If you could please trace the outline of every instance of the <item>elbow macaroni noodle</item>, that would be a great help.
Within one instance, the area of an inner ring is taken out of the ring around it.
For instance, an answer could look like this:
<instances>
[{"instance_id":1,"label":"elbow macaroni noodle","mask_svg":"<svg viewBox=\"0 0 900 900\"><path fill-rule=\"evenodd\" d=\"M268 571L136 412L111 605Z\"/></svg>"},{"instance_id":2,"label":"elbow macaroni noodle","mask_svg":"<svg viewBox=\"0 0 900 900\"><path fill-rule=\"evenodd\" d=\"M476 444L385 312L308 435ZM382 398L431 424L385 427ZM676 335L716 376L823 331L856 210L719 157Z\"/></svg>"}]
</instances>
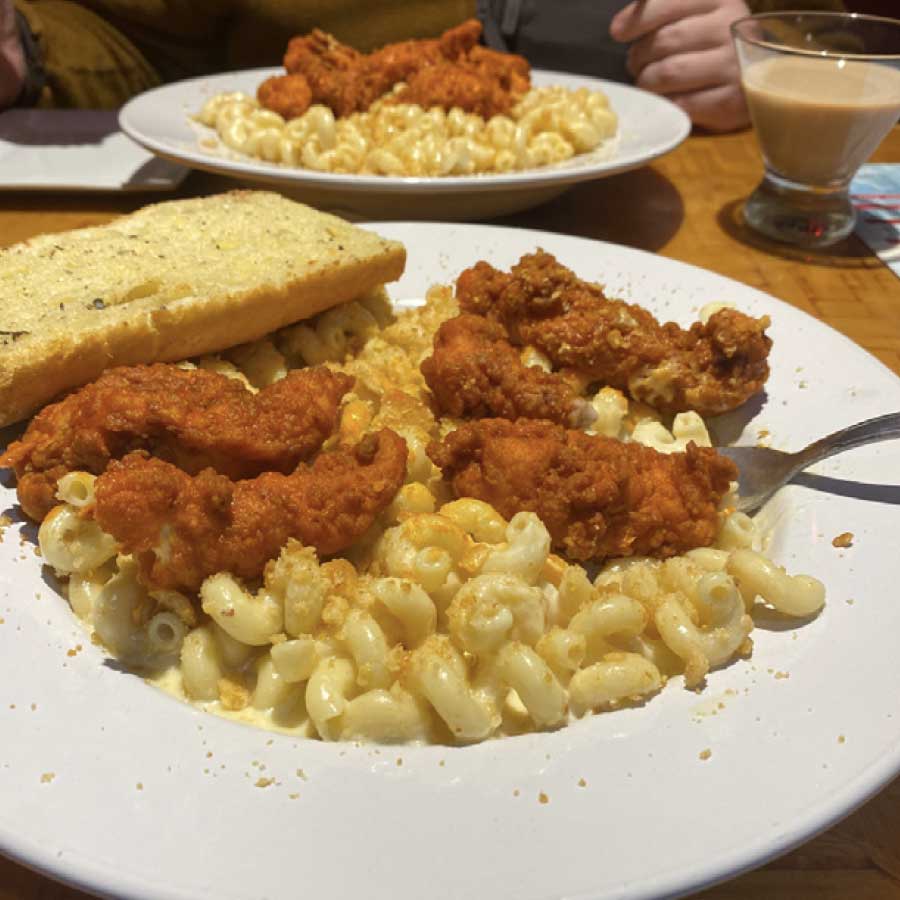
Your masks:
<instances>
[{"instance_id":1,"label":"elbow macaroni noodle","mask_svg":"<svg viewBox=\"0 0 900 900\"><path fill-rule=\"evenodd\" d=\"M747 652L754 603L761 601L790 616L807 616L822 607L822 585L807 576L791 576L747 545L755 543L752 522L740 520L741 546L707 548L665 561L644 559L609 561L591 583L583 569L551 555L547 531L534 513L519 513L507 524L490 505L457 499L432 512L410 513L385 529L358 568L343 560L320 563L313 551L292 540L265 572L263 584L254 592L226 572L209 577L200 589L202 608L209 618L200 624L187 622L176 600L151 597L136 579L134 562L120 556L116 572L105 563L89 575L70 568L72 606L90 620L100 640L121 659L143 670L178 658L183 695L214 710L252 714L257 722L328 740L473 742L523 729L557 728L577 716L646 700L678 673L689 687L698 686L709 671ZM52 527L41 531L41 546L47 557L71 565L85 552L83 532L63 533ZM721 536L730 535L735 512L724 519ZM75 506L62 505L54 519L74 514Z\"/></svg>"},{"instance_id":2,"label":"elbow macaroni noodle","mask_svg":"<svg viewBox=\"0 0 900 900\"><path fill-rule=\"evenodd\" d=\"M725 506L715 544L668 560L637 558L609 561L592 574L552 553L549 534L535 514L521 511L509 521L487 503L470 498L452 499L424 450L438 431L418 369L437 323L455 312L447 292L434 292L427 305L393 321L381 292L229 353L231 363L212 356L198 362L260 387L297 365L327 363L355 375L358 384L344 407L339 437L354 441L369 428L396 427L411 445L407 481L370 536L345 557L322 562L312 549L291 540L266 568L261 583L245 584L226 571L205 579L197 601L173 591L149 591L136 580L137 567L92 520L94 476L73 471L58 482L59 505L45 518L38 535L44 560L69 582L70 605L114 655L140 672L167 674L159 682L208 710L321 740L470 743L494 736L559 727L580 716L647 701L677 675L691 688L701 686L710 671L750 652L754 609L762 604L786 616L808 618L824 606L824 586L810 576L789 574L760 552L761 538L752 519ZM690 441L709 446L709 435L700 416L685 412L671 422L612 388L602 388L588 401L598 415L587 430L673 453ZM540 356L524 349L525 358L540 366Z\"/></svg>"},{"instance_id":3,"label":"elbow macaroni noodle","mask_svg":"<svg viewBox=\"0 0 900 900\"><path fill-rule=\"evenodd\" d=\"M497 115L488 120L455 107L449 111L401 103L389 97L376 101L368 110L337 119L328 107L314 104L302 116L286 121L276 113L261 107L255 99L242 93L218 94L209 99L195 118L204 125L214 128L222 144L231 150L271 162L323 172L370 174L400 177L427 177L509 172L554 164L595 149L616 135L617 118L603 93L582 88L545 87L531 89L512 109L509 116Z\"/></svg>"}]
</instances>

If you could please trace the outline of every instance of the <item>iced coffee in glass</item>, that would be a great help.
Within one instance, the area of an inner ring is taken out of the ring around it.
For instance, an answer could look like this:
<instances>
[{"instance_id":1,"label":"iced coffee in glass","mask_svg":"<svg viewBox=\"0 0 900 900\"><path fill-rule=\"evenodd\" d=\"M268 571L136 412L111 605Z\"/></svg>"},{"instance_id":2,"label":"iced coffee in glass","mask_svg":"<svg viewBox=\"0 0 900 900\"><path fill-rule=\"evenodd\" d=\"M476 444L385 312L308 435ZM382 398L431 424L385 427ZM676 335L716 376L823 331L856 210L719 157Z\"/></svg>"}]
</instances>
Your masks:
<instances>
[{"instance_id":1,"label":"iced coffee in glass","mask_svg":"<svg viewBox=\"0 0 900 900\"><path fill-rule=\"evenodd\" d=\"M733 23L732 30L741 67L742 83L765 166L765 177L743 207L747 223L773 239L809 247L827 246L844 238L854 228L855 214L848 195L850 180L900 118L900 21L856 14L791 12L752 16Z\"/></svg>"}]
</instances>

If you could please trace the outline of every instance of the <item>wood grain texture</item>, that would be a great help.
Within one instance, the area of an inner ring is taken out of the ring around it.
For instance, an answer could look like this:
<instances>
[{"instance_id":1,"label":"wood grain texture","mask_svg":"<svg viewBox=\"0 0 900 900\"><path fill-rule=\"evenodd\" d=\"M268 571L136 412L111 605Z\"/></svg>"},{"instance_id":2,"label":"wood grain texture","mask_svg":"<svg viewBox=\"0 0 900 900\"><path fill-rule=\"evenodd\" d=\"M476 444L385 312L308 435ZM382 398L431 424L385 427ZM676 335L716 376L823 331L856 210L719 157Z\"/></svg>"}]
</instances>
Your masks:
<instances>
[{"instance_id":1,"label":"wood grain texture","mask_svg":"<svg viewBox=\"0 0 900 900\"><path fill-rule=\"evenodd\" d=\"M693 136L676 151L646 168L575 188L542 208L502 220L503 224L549 230L626 244L703 267L761 289L813 315L849 336L900 375L900 281L854 237L815 255L787 249L756 237L741 223L740 205L763 175L752 132L723 136ZM841 823L762 868L695 895L702 900L900 900L900 778ZM0 246L41 233L100 223L149 202L145 196L48 195L9 193L0 196ZM72 900L87 897L0 857L0 900ZM177 196L197 195L230 189L232 183L212 175L193 173ZM875 161L900 162L900 128L895 128L876 154Z\"/></svg>"}]
</instances>

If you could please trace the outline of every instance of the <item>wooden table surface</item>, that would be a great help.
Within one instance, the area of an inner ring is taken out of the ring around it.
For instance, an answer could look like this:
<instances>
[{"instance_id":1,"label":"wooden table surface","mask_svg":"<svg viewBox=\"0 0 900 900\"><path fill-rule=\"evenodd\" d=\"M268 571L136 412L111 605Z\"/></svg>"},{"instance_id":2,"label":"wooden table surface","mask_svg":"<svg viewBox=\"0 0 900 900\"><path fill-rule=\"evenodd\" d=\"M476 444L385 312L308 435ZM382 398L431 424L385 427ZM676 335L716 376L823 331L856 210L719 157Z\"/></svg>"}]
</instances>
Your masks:
<instances>
[{"instance_id":1,"label":"wooden table surface","mask_svg":"<svg viewBox=\"0 0 900 900\"><path fill-rule=\"evenodd\" d=\"M644 249L713 270L767 292L819 318L849 336L900 375L900 280L854 236L824 253L808 254L783 248L752 235L741 222L740 205L762 175L753 135L746 132L727 136L693 136L676 151L643 169L575 188L544 207L508 218L503 223L607 240ZM900 900L900 782L899 778L867 804L827 832L760 869L697 895L702 900ZM38 234L102 222L153 200L145 195L0 194L0 246ZM0 900L87 897L0 857ZM223 191L233 185L215 176L193 172L178 193L183 196ZM880 146L875 162L900 162L900 126Z\"/></svg>"}]
</instances>

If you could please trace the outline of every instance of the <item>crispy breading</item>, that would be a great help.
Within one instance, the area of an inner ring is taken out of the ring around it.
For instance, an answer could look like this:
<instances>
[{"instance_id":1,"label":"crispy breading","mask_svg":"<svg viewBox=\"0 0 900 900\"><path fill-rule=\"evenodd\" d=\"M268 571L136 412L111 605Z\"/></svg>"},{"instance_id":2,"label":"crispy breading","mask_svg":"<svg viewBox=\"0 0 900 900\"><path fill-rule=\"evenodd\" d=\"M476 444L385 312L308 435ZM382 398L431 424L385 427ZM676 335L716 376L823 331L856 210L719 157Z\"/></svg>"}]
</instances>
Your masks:
<instances>
[{"instance_id":1,"label":"crispy breading","mask_svg":"<svg viewBox=\"0 0 900 900\"><path fill-rule=\"evenodd\" d=\"M503 90L499 83L485 76L464 62L452 62L446 61L420 68L409 76L406 87L398 93L398 99L405 103L414 103L426 109L438 106L446 110L457 108L479 115L486 120L496 115L509 113L515 98L508 92Z\"/></svg>"},{"instance_id":2,"label":"crispy breading","mask_svg":"<svg viewBox=\"0 0 900 900\"><path fill-rule=\"evenodd\" d=\"M408 40L386 45L365 57L365 69L371 73L377 73L377 78L384 86L386 92L395 84L405 81L424 66L429 66L445 61L439 40Z\"/></svg>"},{"instance_id":3,"label":"crispy breading","mask_svg":"<svg viewBox=\"0 0 900 900\"><path fill-rule=\"evenodd\" d=\"M459 108L487 119L495 115L508 113L514 104L530 87L530 66L522 56L490 50L478 45L482 27L478 20L473 19L445 32L436 42L424 41L390 45L368 57L367 68L388 74L384 78L392 85L400 81L406 82L406 86L397 93L397 99L402 102L418 104L424 108L441 107L446 110ZM400 47L406 52L403 77L390 80L393 72L399 71L398 60ZM389 60L392 68L386 68Z\"/></svg>"},{"instance_id":4,"label":"crispy breading","mask_svg":"<svg viewBox=\"0 0 900 900\"><path fill-rule=\"evenodd\" d=\"M468 55L467 62L484 78L495 82L503 91L516 96L521 96L530 89L530 65L524 57L514 54L501 52L475 44Z\"/></svg>"},{"instance_id":5,"label":"crispy breading","mask_svg":"<svg viewBox=\"0 0 900 900\"><path fill-rule=\"evenodd\" d=\"M25 513L39 522L55 504L56 483L68 471L81 470L100 475L111 460L143 448L193 474L209 466L231 478L250 478L266 470L291 472L299 461L310 458L337 427L341 398L353 385L352 377L320 367L293 372L254 395L239 381L203 369L183 369L166 363L109 369L99 379L40 411L30 424L22 439L10 445L0 459L0 465L16 469L19 500Z\"/></svg>"},{"instance_id":6,"label":"crispy breading","mask_svg":"<svg viewBox=\"0 0 900 900\"><path fill-rule=\"evenodd\" d=\"M372 83L366 78L363 68L364 56L353 48L342 44L335 37L315 28L310 34L293 38L289 43L284 59L284 66L289 74L303 76L311 89L312 102L327 105L339 116L345 116L357 111L366 109L384 90L383 85Z\"/></svg>"},{"instance_id":7,"label":"crispy breading","mask_svg":"<svg viewBox=\"0 0 900 900\"><path fill-rule=\"evenodd\" d=\"M525 256L507 274L482 261L462 273L457 280L457 298L463 310L501 321L513 343L531 345L542 351L559 370L573 370L579 377L617 388L665 413L693 410L706 417L732 410L763 389L769 374L767 359L772 342L763 332L770 323L768 317L756 319L734 310L723 309L715 313L706 324L696 323L687 331L672 323L660 324L649 311L624 301L609 299L599 286L581 280L549 254L541 251Z\"/></svg>"},{"instance_id":8,"label":"crispy breading","mask_svg":"<svg viewBox=\"0 0 900 900\"><path fill-rule=\"evenodd\" d=\"M277 113L287 120L298 117L307 111L312 101L312 92L306 77L301 74L289 74L280 76L273 76L262 82L257 90L257 98L260 105Z\"/></svg>"},{"instance_id":9,"label":"crispy breading","mask_svg":"<svg viewBox=\"0 0 900 900\"><path fill-rule=\"evenodd\" d=\"M536 366L526 367L500 324L477 315L464 314L444 322L435 334L433 354L421 364L421 370L432 393L437 411L458 418L476 417L542 418L566 425L577 425L588 406L563 379Z\"/></svg>"},{"instance_id":10,"label":"crispy breading","mask_svg":"<svg viewBox=\"0 0 900 900\"><path fill-rule=\"evenodd\" d=\"M474 497L489 503L508 518L521 511L534 511L547 526L555 548L578 560L601 560L608 557L644 556L667 557L712 544L717 532L719 503L738 473L733 463L712 449L689 444L685 453L662 454L645 446L563 428L549 421L487 419L466 423L427 450L458 496Z\"/></svg>"},{"instance_id":11,"label":"crispy breading","mask_svg":"<svg viewBox=\"0 0 900 900\"><path fill-rule=\"evenodd\" d=\"M470 55L473 49L477 47L482 31L482 25L478 19L469 19L444 32L438 40L439 48L443 57L449 60L454 60Z\"/></svg>"},{"instance_id":12,"label":"crispy breading","mask_svg":"<svg viewBox=\"0 0 900 900\"><path fill-rule=\"evenodd\" d=\"M208 468L193 476L162 460L137 452L113 463L96 481L96 502L93 513L101 528L115 537L125 552L136 554L142 579L149 586L195 592L206 577L223 570L245 579L260 577L267 562L276 557L291 537L327 556L347 548L370 527L379 513L390 503L405 479L407 456L406 442L388 428L365 436L356 446L323 453L310 465L301 464L289 475L268 471L254 479L236 482Z\"/></svg>"},{"instance_id":13,"label":"crispy breading","mask_svg":"<svg viewBox=\"0 0 900 900\"><path fill-rule=\"evenodd\" d=\"M455 107L489 118L493 115L508 112L517 99L530 88L530 67L524 58L477 47L482 25L473 18L446 32L439 39L411 40L387 45L369 54L363 54L318 29L290 41L283 63L290 76L302 77L309 88L312 102L327 105L338 118L368 109L375 100L401 85L394 98L399 102L416 103L426 108L438 106L448 110ZM257 96L261 104L282 114L282 109L293 111L295 86L269 80Z\"/></svg>"}]
</instances>

